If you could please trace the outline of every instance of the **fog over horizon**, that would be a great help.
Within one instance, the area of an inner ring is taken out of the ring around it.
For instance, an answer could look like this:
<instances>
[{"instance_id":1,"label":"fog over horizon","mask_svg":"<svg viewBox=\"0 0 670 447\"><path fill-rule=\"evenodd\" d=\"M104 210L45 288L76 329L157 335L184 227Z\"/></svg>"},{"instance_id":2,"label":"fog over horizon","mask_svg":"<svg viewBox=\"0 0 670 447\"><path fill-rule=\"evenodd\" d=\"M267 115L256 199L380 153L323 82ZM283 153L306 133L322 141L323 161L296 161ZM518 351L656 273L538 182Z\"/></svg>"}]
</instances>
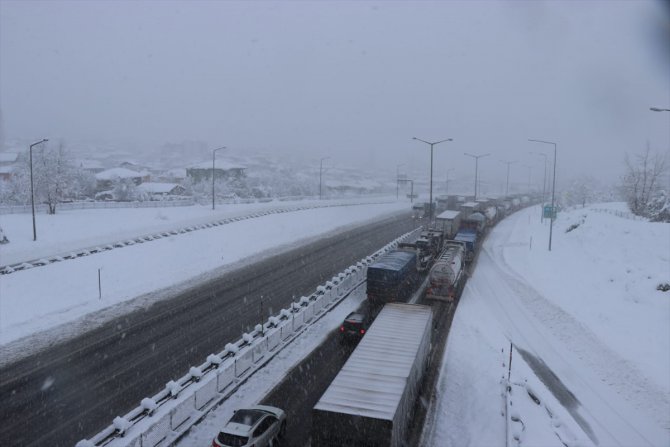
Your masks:
<instances>
[{"instance_id":1,"label":"fog over horizon","mask_svg":"<svg viewBox=\"0 0 670 447\"><path fill-rule=\"evenodd\" d=\"M474 160L463 154L492 154L479 162L481 180L498 184L505 179L506 167L500 160L519 161L513 168L516 181L527 178L530 164L534 183L542 180L543 158L528 152L552 154L553 146L528 142L528 138L558 142L558 182L584 174L611 183L622 174L624 155L641 153L648 143L654 152L670 151L670 112L653 113L649 107L670 108L670 7L661 1L609 2L526 1L342 2L310 1L282 2L147 1L143 2L70 1L0 1L0 108L4 140L49 138L53 140L107 142L119 149L155 151L166 143L201 142L212 148L226 146L238 153L261 152L295 156L310 161L329 156L328 164L395 176L398 164L401 172L428 172L430 147L411 138L433 141L453 138L435 147L435 176L467 179L473 176Z\"/></svg>"}]
</instances>

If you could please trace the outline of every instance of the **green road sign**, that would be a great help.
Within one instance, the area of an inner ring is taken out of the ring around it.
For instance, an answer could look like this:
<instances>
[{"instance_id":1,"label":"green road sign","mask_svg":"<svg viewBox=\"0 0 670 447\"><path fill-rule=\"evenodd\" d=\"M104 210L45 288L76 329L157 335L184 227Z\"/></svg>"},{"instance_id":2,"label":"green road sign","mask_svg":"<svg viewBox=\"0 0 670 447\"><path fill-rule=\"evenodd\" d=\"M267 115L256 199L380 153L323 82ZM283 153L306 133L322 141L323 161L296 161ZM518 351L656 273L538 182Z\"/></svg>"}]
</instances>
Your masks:
<instances>
[{"instance_id":1,"label":"green road sign","mask_svg":"<svg viewBox=\"0 0 670 447\"><path fill-rule=\"evenodd\" d=\"M545 205L543 209L543 216L544 218L548 218L555 219L556 217L556 207L554 207L552 211L552 205Z\"/></svg>"}]
</instances>

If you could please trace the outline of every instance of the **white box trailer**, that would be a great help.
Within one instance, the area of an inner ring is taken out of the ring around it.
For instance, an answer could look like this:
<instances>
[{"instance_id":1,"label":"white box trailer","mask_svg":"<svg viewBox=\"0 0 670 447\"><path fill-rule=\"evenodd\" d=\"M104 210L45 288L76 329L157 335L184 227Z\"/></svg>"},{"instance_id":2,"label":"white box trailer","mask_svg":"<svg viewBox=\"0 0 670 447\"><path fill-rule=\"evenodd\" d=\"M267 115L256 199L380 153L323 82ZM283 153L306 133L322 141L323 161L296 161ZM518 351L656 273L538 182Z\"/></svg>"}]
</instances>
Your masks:
<instances>
[{"instance_id":1,"label":"white box trailer","mask_svg":"<svg viewBox=\"0 0 670 447\"><path fill-rule=\"evenodd\" d=\"M445 210L436 217L436 228L444 233L446 239L452 239L458 231L460 226L461 216L461 211L453 210Z\"/></svg>"},{"instance_id":2,"label":"white box trailer","mask_svg":"<svg viewBox=\"0 0 670 447\"><path fill-rule=\"evenodd\" d=\"M312 418L311 443L312 447L341 446L393 447L402 445L423 378L423 373L427 366L431 341L432 311L429 306L412 304L391 303L385 305L365 335L338 374L313 409Z\"/></svg>"}]
</instances>

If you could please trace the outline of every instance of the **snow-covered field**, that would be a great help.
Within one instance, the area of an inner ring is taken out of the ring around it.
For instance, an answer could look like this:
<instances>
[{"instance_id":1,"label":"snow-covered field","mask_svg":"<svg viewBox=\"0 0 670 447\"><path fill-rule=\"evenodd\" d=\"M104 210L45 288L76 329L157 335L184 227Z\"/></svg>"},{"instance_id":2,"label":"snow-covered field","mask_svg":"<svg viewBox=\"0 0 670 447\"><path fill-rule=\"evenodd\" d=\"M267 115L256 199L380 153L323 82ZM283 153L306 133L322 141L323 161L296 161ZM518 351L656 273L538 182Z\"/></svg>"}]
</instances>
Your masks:
<instances>
[{"instance_id":1,"label":"snow-covered field","mask_svg":"<svg viewBox=\"0 0 670 447\"><path fill-rule=\"evenodd\" d=\"M251 262L294 246L297 242L319 237L355 223L368 221L409 208L409 203L394 203L328 207L256 217L215 227L167 237L142 244L130 246L0 276L0 350L2 361L11 360L17 352L23 355L53 340L53 333L43 331L59 326L59 339L81 332L122 313L147 305L192 284L244 262ZM0 263L7 263L6 258L22 260L32 259L143 234L252 213L264 209L295 205L283 202L245 206L228 206L216 211L200 206L179 208L147 209L84 210L62 212L54 216L38 215L38 241L33 243L29 215L3 215L1 224L12 243L0 247ZM33 333L29 343L10 343ZM98 286L98 268L100 272L102 294L100 298ZM299 206L311 205L299 201Z\"/></svg>"},{"instance_id":2,"label":"snow-covered field","mask_svg":"<svg viewBox=\"0 0 670 447\"><path fill-rule=\"evenodd\" d=\"M656 290L657 284L670 281L670 225L622 218L593 209L604 208L625 210L620 203L562 211L554 225L552 252L548 252L548 222L540 223L538 206L524 210L504 220L490 233L458 306L447 345L434 407L425 428L423 445L448 446L506 445L506 435L512 445L574 446L579 445L670 446L670 293ZM514 345L511 368L510 393L503 393L508 371L510 341Z\"/></svg>"}]
</instances>

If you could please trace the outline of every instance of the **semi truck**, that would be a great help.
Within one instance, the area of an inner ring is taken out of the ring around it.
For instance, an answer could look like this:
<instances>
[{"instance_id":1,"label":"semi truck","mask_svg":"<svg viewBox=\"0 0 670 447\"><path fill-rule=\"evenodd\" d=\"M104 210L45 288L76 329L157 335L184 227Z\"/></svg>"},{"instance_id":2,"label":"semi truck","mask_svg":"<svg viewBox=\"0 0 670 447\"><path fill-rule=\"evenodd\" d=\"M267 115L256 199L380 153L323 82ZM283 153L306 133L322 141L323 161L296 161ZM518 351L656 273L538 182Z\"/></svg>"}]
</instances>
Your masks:
<instances>
[{"instance_id":1,"label":"semi truck","mask_svg":"<svg viewBox=\"0 0 670 447\"><path fill-rule=\"evenodd\" d=\"M455 235L460 227L461 215L461 211L453 210L446 210L439 214L436 218L436 228L442 230L442 231L446 239L452 239Z\"/></svg>"},{"instance_id":2,"label":"semi truck","mask_svg":"<svg viewBox=\"0 0 670 447\"><path fill-rule=\"evenodd\" d=\"M414 291L414 287L418 279L417 267L418 263L416 250L398 249L390 252L384 255L368 267L367 272L367 288L366 293L371 304L377 305L397 301L405 301L410 295Z\"/></svg>"},{"instance_id":3,"label":"semi truck","mask_svg":"<svg viewBox=\"0 0 670 447\"><path fill-rule=\"evenodd\" d=\"M426 294L426 298L447 301L452 301L458 295L463 284L465 265L466 248L464 242L452 241L446 241L445 248L435 262L429 274L429 284Z\"/></svg>"},{"instance_id":4,"label":"semi truck","mask_svg":"<svg viewBox=\"0 0 670 447\"><path fill-rule=\"evenodd\" d=\"M465 261L469 263L474 259L475 252L477 241L477 234L475 231L468 229L461 229L456 235L454 239L456 241L464 243L466 248Z\"/></svg>"},{"instance_id":5,"label":"semi truck","mask_svg":"<svg viewBox=\"0 0 670 447\"><path fill-rule=\"evenodd\" d=\"M405 444L408 425L411 419L428 361L431 339L433 314L430 307L423 305L394 303L385 305L343 367L312 410L311 445L315 447L355 446L378 447L398 447Z\"/></svg>"}]
</instances>

